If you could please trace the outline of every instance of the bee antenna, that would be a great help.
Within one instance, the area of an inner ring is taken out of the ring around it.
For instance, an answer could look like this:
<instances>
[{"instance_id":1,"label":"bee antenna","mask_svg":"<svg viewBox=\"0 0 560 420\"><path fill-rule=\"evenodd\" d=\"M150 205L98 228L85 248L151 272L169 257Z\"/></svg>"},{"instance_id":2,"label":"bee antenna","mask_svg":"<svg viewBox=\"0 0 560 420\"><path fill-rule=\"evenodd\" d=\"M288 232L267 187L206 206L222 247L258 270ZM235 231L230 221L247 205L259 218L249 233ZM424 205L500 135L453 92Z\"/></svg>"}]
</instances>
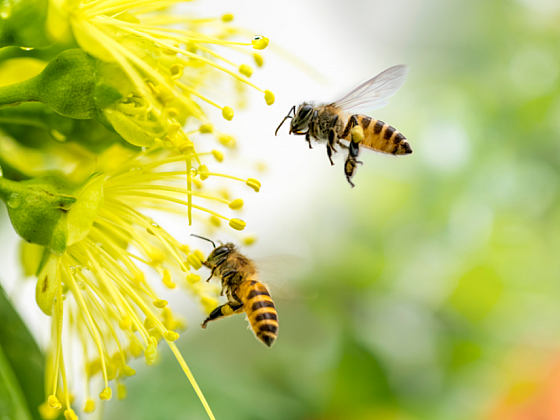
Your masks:
<instances>
[{"instance_id":1,"label":"bee antenna","mask_svg":"<svg viewBox=\"0 0 560 420\"><path fill-rule=\"evenodd\" d=\"M284 118L278 127L275 132L275 136L277 136L277 132L278 132L280 128L286 120L286 119L290 118L294 118L293 117L289 115L293 112L295 117L295 104L290 110L289 112Z\"/></svg>"},{"instance_id":2,"label":"bee antenna","mask_svg":"<svg viewBox=\"0 0 560 420\"><path fill-rule=\"evenodd\" d=\"M215 243L211 240L207 238L194 234L189 235L192 236L199 238L200 239L201 239L205 240L211 243L212 243L212 244L215 250L216 246Z\"/></svg>"}]
</instances>

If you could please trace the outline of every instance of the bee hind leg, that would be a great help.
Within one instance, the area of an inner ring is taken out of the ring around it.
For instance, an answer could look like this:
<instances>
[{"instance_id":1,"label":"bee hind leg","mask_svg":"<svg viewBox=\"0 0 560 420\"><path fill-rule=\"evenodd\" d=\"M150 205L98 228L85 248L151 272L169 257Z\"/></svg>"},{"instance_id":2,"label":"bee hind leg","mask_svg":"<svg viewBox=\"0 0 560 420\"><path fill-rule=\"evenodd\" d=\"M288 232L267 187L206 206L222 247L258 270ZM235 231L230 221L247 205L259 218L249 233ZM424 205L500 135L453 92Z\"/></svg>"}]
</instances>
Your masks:
<instances>
[{"instance_id":1,"label":"bee hind leg","mask_svg":"<svg viewBox=\"0 0 560 420\"><path fill-rule=\"evenodd\" d=\"M240 309L245 305L241 304L227 302L226 304L221 305L214 309L204 321L201 325L202 329L206 329L208 322L218 320L218 319L230 316L236 313Z\"/></svg>"},{"instance_id":2,"label":"bee hind leg","mask_svg":"<svg viewBox=\"0 0 560 420\"><path fill-rule=\"evenodd\" d=\"M331 166L335 164L334 163L332 159L333 150L330 145L327 144L327 154L331 164Z\"/></svg>"},{"instance_id":3,"label":"bee hind leg","mask_svg":"<svg viewBox=\"0 0 560 420\"><path fill-rule=\"evenodd\" d=\"M310 149L313 149L311 142L310 134L309 131L306 133L305 140L306 140L308 144Z\"/></svg>"}]
</instances>

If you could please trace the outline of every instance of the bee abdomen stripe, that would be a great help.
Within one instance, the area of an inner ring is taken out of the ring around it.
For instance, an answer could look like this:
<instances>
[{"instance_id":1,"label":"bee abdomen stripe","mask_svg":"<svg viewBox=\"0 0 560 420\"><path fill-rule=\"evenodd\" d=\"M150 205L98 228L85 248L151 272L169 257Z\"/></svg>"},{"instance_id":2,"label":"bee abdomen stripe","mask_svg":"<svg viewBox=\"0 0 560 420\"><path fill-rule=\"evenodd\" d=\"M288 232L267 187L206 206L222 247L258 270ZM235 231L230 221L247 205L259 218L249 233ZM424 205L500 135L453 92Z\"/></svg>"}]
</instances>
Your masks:
<instances>
[{"instance_id":1,"label":"bee abdomen stripe","mask_svg":"<svg viewBox=\"0 0 560 420\"><path fill-rule=\"evenodd\" d=\"M279 324L270 322L268 323L263 323L257 326L258 331L262 334L266 332L270 333L275 334L278 332L278 325Z\"/></svg>"},{"instance_id":2,"label":"bee abdomen stripe","mask_svg":"<svg viewBox=\"0 0 560 420\"><path fill-rule=\"evenodd\" d=\"M263 295L270 296L270 295L266 289L257 289L255 288L251 290L248 295L247 298L249 300L257 296Z\"/></svg>"},{"instance_id":3,"label":"bee abdomen stripe","mask_svg":"<svg viewBox=\"0 0 560 420\"><path fill-rule=\"evenodd\" d=\"M385 125L385 123L379 120L377 120L373 129L375 134L379 134Z\"/></svg>"},{"instance_id":4,"label":"bee abdomen stripe","mask_svg":"<svg viewBox=\"0 0 560 420\"><path fill-rule=\"evenodd\" d=\"M278 319L277 314L273 312L266 312L264 313L260 313L255 317L254 322L257 323L264 320L272 320L277 321Z\"/></svg>"},{"instance_id":5,"label":"bee abdomen stripe","mask_svg":"<svg viewBox=\"0 0 560 420\"><path fill-rule=\"evenodd\" d=\"M402 133L398 133L395 137L394 139L394 143L397 144L401 143L402 141L406 139L406 138Z\"/></svg>"},{"instance_id":6,"label":"bee abdomen stripe","mask_svg":"<svg viewBox=\"0 0 560 420\"><path fill-rule=\"evenodd\" d=\"M261 308L267 307L272 308L274 308L275 307L273 302L271 301L273 300L266 300L262 299L264 300L259 300L253 303L252 306L252 310L255 311Z\"/></svg>"},{"instance_id":7,"label":"bee abdomen stripe","mask_svg":"<svg viewBox=\"0 0 560 420\"><path fill-rule=\"evenodd\" d=\"M363 116L362 118L361 125L364 130L367 129L370 124L372 120L372 118L367 116Z\"/></svg>"},{"instance_id":8,"label":"bee abdomen stripe","mask_svg":"<svg viewBox=\"0 0 560 420\"><path fill-rule=\"evenodd\" d=\"M391 126L387 126L385 130L384 137L387 140L389 140L392 136L396 130L395 128Z\"/></svg>"}]
</instances>

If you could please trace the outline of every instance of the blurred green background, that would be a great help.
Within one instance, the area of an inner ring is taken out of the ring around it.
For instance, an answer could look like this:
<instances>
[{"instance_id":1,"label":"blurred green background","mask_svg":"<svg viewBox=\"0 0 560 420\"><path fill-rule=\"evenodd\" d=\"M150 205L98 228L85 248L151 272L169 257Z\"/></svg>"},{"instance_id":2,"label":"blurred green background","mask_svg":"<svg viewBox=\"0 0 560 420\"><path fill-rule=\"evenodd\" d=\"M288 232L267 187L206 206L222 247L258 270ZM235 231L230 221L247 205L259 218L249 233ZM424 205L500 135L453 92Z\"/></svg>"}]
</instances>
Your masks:
<instances>
[{"instance_id":1,"label":"blurred green background","mask_svg":"<svg viewBox=\"0 0 560 420\"><path fill-rule=\"evenodd\" d=\"M339 165L338 182L311 204L317 217L307 220L302 232L311 250L315 268L298 283L314 299L277 300L281 323L279 340L270 351L255 340L241 316L215 323L202 333L193 319L191 330L178 343L219 419L325 419L444 419L551 419L559 416L560 375L553 369L560 360L560 203L558 170L560 161L559 118L560 9L557 2L481 0L421 3L421 27L408 42L404 54L412 70L410 79L387 108L371 114L398 127L409 139L415 154L401 160L368 155L355 178L356 189L347 188ZM128 381L129 399L109 405L106 419L201 419L205 417L193 392L186 390L186 380L169 352L165 352L160 367L142 370ZM320 7L338 10L341 25L329 30L342 32L360 13L360 2L326 2ZM400 12L370 16L372 26L379 20L398 33ZM293 25L305 28L305 18L292 3ZM358 50L374 41L356 39ZM332 56L352 62L342 50ZM278 216L274 223L288 223Z\"/></svg>"}]
</instances>

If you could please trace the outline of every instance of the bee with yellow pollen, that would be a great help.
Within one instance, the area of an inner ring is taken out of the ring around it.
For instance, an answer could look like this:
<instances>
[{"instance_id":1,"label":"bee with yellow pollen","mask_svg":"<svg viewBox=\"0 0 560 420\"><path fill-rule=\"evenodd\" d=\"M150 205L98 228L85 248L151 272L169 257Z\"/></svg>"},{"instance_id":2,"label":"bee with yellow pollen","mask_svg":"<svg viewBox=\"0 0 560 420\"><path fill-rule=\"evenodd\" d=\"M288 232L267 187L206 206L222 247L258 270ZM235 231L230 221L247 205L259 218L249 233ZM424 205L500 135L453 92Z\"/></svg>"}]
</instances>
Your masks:
<instances>
[{"instance_id":1,"label":"bee with yellow pollen","mask_svg":"<svg viewBox=\"0 0 560 420\"><path fill-rule=\"evenodd\" d=\"M71 376L85 376L82 406L84 413L94 412L97 400L111 400L114 382L119 397L126 394L124 378L136 374L129 361L143 355L148 366L156 360L159 342L168 344L212 420L214 416L175 342L184 325L152 285L149 277L157 274L168 290L182 282L206 311L216 307L219 290L201 281L196 273L205 259L203 254L181 242L146 214L172 213L186 216L189 226L199 214L207 225L223 219L235 230L244 230L245 221L228 215L244 206L242 198L230 199L205 187L208 179L237 181L258 193L261 182L211 170L208 162L222 162L225 153L208 148L209 134L225 147L235 147L234 138L216 130L202 109L206 103L219 108L226 121L234 117L233 109L201 93L220 74L261 91L268 106L274 102L273 94L249 82L253 69L247 64L238 65L216 52L223 47L250 55L258 67L263 65L262 55L253 51L266 48L269 40L263 36L247 37L247 32L231 25L232 15L210 18L196 18L172 13L170 8L180 0L84 0L49 1L44 9L38 8L36 20L43 22L41 36L29 37L23 30L10 38L24 49L43 46L55 40L56 45L72 45L73 39L81 48L65 48L33 77L0 87L0 117L26 111L31 119L49 115L48 134L57 140L54 145L32 148L0 138L0 154L2 161L29 179L16 182L0 176L0 198L5 202L14 230L27 242L22 251L25 271L37 275L36 298L39 308L52 319L51 343L48 351L46 401L39 409L43 418L56 418L62 409L67 420L79 418L72 407ZM115 141L100 153L87 146L88 130L78 131L86 119L109 130ZM75 363L69 363L63 343L80 342L83 372L74 372ZM68 165L55 174L48 173L48 163L62 158ZM8 20L23 16L17 7ZM208 202L225 208L226 214L211 207ZM244 43L231 40L239 36L249 38ZM95 389L96 380L102 380L102 388ZM65 128L70 120L74 131ZM29 161L40 163L30 168Z\"/></svg>"}]
</instances>

